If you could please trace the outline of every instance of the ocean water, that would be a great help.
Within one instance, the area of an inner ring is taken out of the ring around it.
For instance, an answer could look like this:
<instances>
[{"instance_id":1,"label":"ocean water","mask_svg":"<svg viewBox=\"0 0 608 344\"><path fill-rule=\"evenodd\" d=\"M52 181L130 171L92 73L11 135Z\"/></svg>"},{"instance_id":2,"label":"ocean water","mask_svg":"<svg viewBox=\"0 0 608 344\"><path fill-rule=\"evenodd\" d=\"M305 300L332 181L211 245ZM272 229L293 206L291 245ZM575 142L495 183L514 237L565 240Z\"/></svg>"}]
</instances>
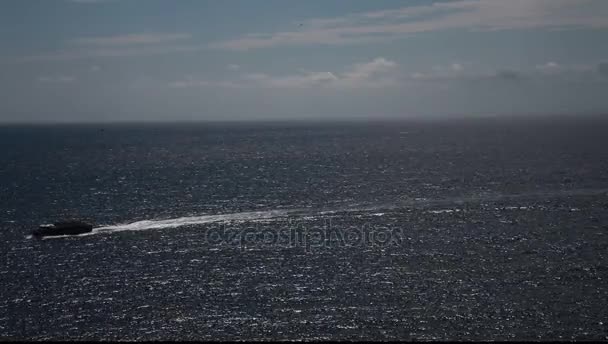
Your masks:
<instances>
[{"instance_id":1,"label":"ocean water","mask_svg":"<svg viewBox=\"0 0 608 344\"><path fill-rule=\"evenodd\" d=\"M409 340L414 339L608 339L608 118L569 118L448 120L429 122L138 124L2 126L0 134L0 339L178 340L343 339ZM35 240L28 233L39 225L66 218L82 218L96 225L92 233Z\"/></svg>"}]
</instances>

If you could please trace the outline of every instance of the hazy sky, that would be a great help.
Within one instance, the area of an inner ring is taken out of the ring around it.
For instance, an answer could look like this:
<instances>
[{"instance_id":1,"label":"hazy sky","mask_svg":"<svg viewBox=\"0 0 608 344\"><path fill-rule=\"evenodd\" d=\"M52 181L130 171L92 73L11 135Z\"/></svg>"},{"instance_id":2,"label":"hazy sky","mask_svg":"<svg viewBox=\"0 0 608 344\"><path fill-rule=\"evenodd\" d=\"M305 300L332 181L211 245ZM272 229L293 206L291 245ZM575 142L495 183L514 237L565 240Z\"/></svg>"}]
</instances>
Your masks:
<instances>
[{"instance_id":1,"label":"hazy sky","mask_svg":"<svg viewBox=\"0 0 608 344\"><path fill-rule=\"evenodd\" d=\"M587 113L608 112L608 0L456 0L452 1L328 0L285 1L281 0L3 0L0 4L0 118L1 122L144 120L194 120L421 117L503 114Z\"/></svg>"}]
</instances>

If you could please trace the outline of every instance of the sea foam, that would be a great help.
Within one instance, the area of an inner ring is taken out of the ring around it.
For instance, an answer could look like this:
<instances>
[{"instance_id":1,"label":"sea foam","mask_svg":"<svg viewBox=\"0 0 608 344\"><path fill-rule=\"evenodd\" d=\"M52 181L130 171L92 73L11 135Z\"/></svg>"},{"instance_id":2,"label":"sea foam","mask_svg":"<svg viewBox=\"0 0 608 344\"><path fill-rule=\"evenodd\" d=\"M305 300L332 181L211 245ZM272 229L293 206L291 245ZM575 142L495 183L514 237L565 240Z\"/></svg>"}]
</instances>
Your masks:
<instances>
[{"instance_id":1,"label":"sea foam","mask_svg":"<svg viewBox=\"0 0 608 344\"><path fill-rule=\"evenodd\" d=\"M286 216L290 213L285 210L273 210L271 211L245 212L237 213L197 216L173 218L174 219L146 220L138 221L130 223L106 226L94 228L92 233L128 231L137 231L153 229L161 229L183 227L183 226L204 224L222 222L236 221L238 222L247 221L268 220Z\"/></svg>"}]
</instances>

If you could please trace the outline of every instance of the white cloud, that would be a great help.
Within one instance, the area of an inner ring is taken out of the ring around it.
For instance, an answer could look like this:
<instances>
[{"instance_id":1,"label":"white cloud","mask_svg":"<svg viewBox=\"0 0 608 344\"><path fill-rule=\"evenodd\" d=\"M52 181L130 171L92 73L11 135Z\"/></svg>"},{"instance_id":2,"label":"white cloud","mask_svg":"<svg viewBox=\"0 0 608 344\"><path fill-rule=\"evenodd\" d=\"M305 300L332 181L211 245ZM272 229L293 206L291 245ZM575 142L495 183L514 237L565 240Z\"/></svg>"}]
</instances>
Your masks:
<instances>
[{"instance_id":1,"label":"white cloud","mask_svg":"<svg viewBox=\"0 0 608 344\"><path fill-rule=\"evenodd\" d=\"M245 76L245 79L252 81L259 86L283 88L295 88L317 86L331 84L339 79L331 72L308 72L308 73L297 75L280 76L276 77L263 74L250 74Z\"/></svg>"},{"instance_id":2,"label":"white cloud","mask_svg":"<svg viewBox=\"0 0 608 344\"><path fill-rule=\"evenodd\" d=\"M325 44L331 45L360 43L399 38L415 33L454 29L481 30L534 29L608 28L608 1L600 0L460 0L448 2L437 2L427 5L411 6L390 10L367 12L332 18L315 18L308 21L297 31L286 31L270 33L253 33L231 40L211 44L212 48L236 50L243 50L283 45Z\"/></svg>"},{"instance_id":3,"label":"white cloud","mask_svg":"<svg viewBox=\"0 0 608 344\"><path fill-rule=\"evenodd\" d=\"M568 65L550 61L536 66L537 74L531 76L539 78L545 77L546 78L551 78L554 80L558 80L574 82L601 82L605 81L602 77L608 75L608 66L605 62L601 62L593 64L570 64Z\"/></svg>"},{"instance_id":4,"label":"white cloud","mask_svg":"<svg viewBox=\"0 0 608 344\"><path fill-rule=\"evenodd\" d=\"M171 82L167 85L171 88L181 89L182 88L190 88L211 86L228 87L240 87L232 82L226 81L212 81L208 80L198 79L193 76L189 75L182 80Z\"/></svg>"},{"instance_id":5,"label":"white cloud","mask_svg":"<svg viewBox=\"0 0 608 344\"><path fill-rule=\"evenodd\" d=\"M51 76L41 76L37 78L37 82L42 83L71 83L75 81L75 77L71 76L61 75L55 75Z\"/></svg>"},{"instance_id":6,"label":"white cloud","mask_svg":"<svg viewBox=\"0 0 608 344\"><path fill-rule=\"evenodd\" d=\"M544 64L538 65L535 67L542 72L547 73L552 73L560 71L562 67L557 63L551 61Z\"/></svg>"},{"instance_id":7,"label":"white cloud","mask_svg":"<svg viewBox=\"0 0 608 344\"><path fill-rule=\"evenodd\" d=\"M83 37L69 40L70 46L60 50L41 54L21 57L17 60L21 62L50 61L62 61L101 57L115 57L145 55L150 55L198 51L206 49L206 47L189 44L176 45L180 42L189 40L192 36L188 33L147 33L145 34L129 34L109 36Z\"/></svg>"},{"instance_id":8,"label":"white cloud","mask_svg":"<svg viewBox=\"0 0 608 344\"><path fill-rule=\"evenodd\" d=\"M152 55L158 55L176 53L194 52L204 50L204 47L193 45L143 45L135 47L118 47L68 50L64 50L36 55L26 56L19 59L19 61L24 62L49 61L64 61L103 57L122 57L129 56Z\"/></svg>"},{"instance_id":9,"label":"white cloud","mask_svg":"<svg viewBox=\"0 0 608 344\"><path fill-rule=\"evenodd\" d=\"M214 84L210 82L203 80L183 80L181 81L177 81L169 83L169 87L174 88L186 88L195 87L208 86Z\"/></svg>"},{"instance_id":10,"label":"white cloud","mask_svg":"<svg viewBox=\"0 0 608 344\"><path fill-rule=\"evenodd\" d=\"M97 65L94 65L90 67L90 71L95 72L97 72L101 70L101 67Z\"/></svg>"},{"instance_id":11,"label":"white cloud","mask_svg":"<svg viewBox=\"0 0 608 344\"><path fill-rule=\"evenodd\" d=\"M246 76L247 80L254 81L256 85L267 87L279 87L292 88L318 86L337 87L341 88L362 87L379 87L393 85L395 80L387 72L393 71L397 67L397 63L386 59L382 57L378 57L369 62L361 63L357 63L347 68L346 72L336 73L327 71L323 72L309 72L301 74L282 76L271 76L264 74L251 74Z\"/></svg>"},{"instance_id":12,"label":"white cloud","mask_svg":"<svg viewBox=\"0 0 608 344\"><path fill-rule=\"evenodd\" d=\"M395 85L396 81L391 73L399 66L394 62L382 57L378 57L369 62L353 64L346 69L346 71L339 73L328 71L319 72L315 71L289 75L275 76L263 73L251 73L242 75L240 79L232 82L228 81L215 82L211 82L207 80L199 80L190 77L183 80L170 83L169 86L173 88L179 88L209 86L238 87L292 88L323 87L348 88L361 87L381 87Z\"/></svg>"},{"instance_id":13,"label":"white cloud","mask_svg":"<svg viewBox=\"0 0 608 344\"><path fill-rule=\"evenodd\" d=\"M429 78L429 76L427 74L419 72L416 72L410 75L411 79L416 80L424 80Z\"/></svg>"},{"instance_id":14,"label":"white cloud","mask_svg":"<svg viewBox=\"0 0 608 344\"><path fill-rule=\"evenodd\" d=\"M171 42L190 39L192 35L185 33L155 33L153 34L131 34L97 37L85 37L72 40L72 43L83 45L106 46L119 46L143 44L155 44Z\"/></svg>"},{"instance_id":15,"label":"white cloud","mask_svg":"<svg viewBox=\"0 0 608 344\"><path fill-rule=\"evenodd\" d=\"M375 74L385 72L392 69L398 65L394 62L381 57L378 57L371 61L371 62L355 64L351 69L351 71L345 73L344 76L345 79L354 80L366 80Z\"/></svg>"},{"instance_id":16,"label":"white cloud","mask_svg":"<svg viewBox=\"0 0 608 344\"><path fill-rule=\"evenodd\" d=\"M538 68L559 68L559 64L555 62L547 62L546 64L538 66L540 67Z\"/></svg>"},{"instance_id":17,"label":"white cloud","mask_svg":"<svg viewBox=\"0 0 608 344\"><path fill-rule=\"evenodd\" d=\"M340 72L323 71L325 72L307 71L295 74L279 75L272 75L265 73L254 73L242 74L239 78L232 80L213 81L197 79L191 76L179 81L168 83L170 88L212 87L247 88L273 88L282 89L305 88L316 88L320 87L337 89L398 87L409 83L434 82L444 83L451 82L500 82L504 83L523 82L593 82L602 80L601 76L608 77L608 63L604 62L592 65L576 65L564 66L554 62L550 62L536 66L538 71L544 68L559 69L561 73L539 73L529 69L500 68L494 71L466 70L461 64L455 63L443 66L434 66L427 71L419 71L411 73L405 73L399 70L399 65L395 62L382 57L378 57L370 61L351 65Z\"/></svg>"},{"instance_id":18,"label":"white cloud","mask_svg":"<svg viewBox=\"0 0 608 344\"><path fill-rule=\"evenodd\" d=\"M227 69L232 71L236 71L240 69L240 66L236 64L229 64L228 66L227 64Z\"/></svg>"},{"instance_id":19,"label":"white cloud","mask_svg":"<svg viewBox=\"0 0 608 344\"><path fill-rule=\"evenodd\" d=\"M205 49L204 47L188 44L178 45L171 44L173 43L190 39L192 35L185 33L156 33L152 34L130 34L110 36L88 37L84 37L71 40L72 47L58 51L23 57L18 60L24 62L47 61L61 61L74 60L98 57L116 57L146 55L166 54L170 53L199 51Z\"/></svg>"},{"instance_id":20,"label":"white cloud","mask_svg":"<svg viewBox=\"0 0 608 344\"><path fill-rule=\"evenodd\" d=\"M460 63L458 63L454 62L454 63L447 65L436 65L431 68L435 72L444 72L442 73L449 72L460 72L464 70L464 66Z\"/></svg>"},{"instance_id":21,"label":"white cloud","mask_svg":"<svg viewBox=\"0 0 608 344\"><path fill-rule=\"evenodd\" d=\"M464 68L461 64L457 63L454 63L450 66L453 71L458 72L462 71Z\"/></svg>"},{"instance_id":22,"label":"white cloud","mask_svg":"<svg viewBox=\"0 0 608 344\"><path fill-rule=\"evenodd\" d=\"M464 80L472 77L476 77L480 76L479 72L472 72L465 75L465 68L463 64L455 62L444 65L435 65L431 67L429 71L419 71L412 73L405 77L406 80L414 80L435 81L446 80L459 79Z\"/></svg>"}]
</instances>

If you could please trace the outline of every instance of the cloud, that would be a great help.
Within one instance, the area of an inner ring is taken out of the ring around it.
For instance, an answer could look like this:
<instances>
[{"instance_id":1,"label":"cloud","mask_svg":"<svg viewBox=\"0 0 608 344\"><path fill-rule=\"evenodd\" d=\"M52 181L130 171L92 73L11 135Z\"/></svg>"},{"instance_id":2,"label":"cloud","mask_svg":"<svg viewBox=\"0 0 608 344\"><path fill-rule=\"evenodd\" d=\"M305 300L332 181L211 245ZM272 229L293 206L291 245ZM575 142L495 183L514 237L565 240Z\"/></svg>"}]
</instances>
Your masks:
<instances>
[{"instance_id":1,"label":"cloud","mask_svg":"<svg viewBox=\"0 0 608 344\"><path fill-rule=\"evenodd\" d=\"M465 68L461 65L462 64L454 63L450 66L453 71L458 72L462 71Z\"/></svg>"},{"instance_id":2,"label":"cloud","mask_svg":"<svg viewBox=\"0 0 608 344\"><path fill-rule=\"evenodd\" d=\"M593 64L570 64L568 65L555 62L549 62L535 66L538 73L531 73L530 76L537 79L544 78L548 80L574 82L597 82L604 83L608 74L608 62L601 62Z\"/></svg>"},{"instance_id":3,"label":"cloud","mask_svg":"<svg viewBox=\"0 0 608 344\"><path fill-rule=\"evenodd\" d=\"M296 88L316 86L322 86L342 88L367 87L380 87L394 85L395 81L388 72L394 71L398 66L396 62L380 57L378 57L369 62L357 63L350 66L343 73L337 73L328 71L320 72L310 72L299 74L284 76L270 76L263 74L255 74L246 76L246 79L254 81L258 86L269 87L275 87Z\"/></svg>"},{"instance_id":4,"label":"cloud","mask_svg":"<svg viewBox=\"0 0 608 344\"><path fill-rule=\"evenodd\" d=\"M394 62L381 57L378 57L371 61L372 62L354 64L350 71L344 74L344 79L353 80L364 80L368 79L375 74L385 72L391 70L398 65Z\"/></svg>"},{"instance_id":5,"label":"cloud","mask_svg":"<svg viewBox=\"0 0 608 344\"><path fill-rule=\"evenodd\" d=\"M230 64L225 67L229 70L234 71L236 71L240 69L240 66L236 64Z\"/></svg>"},{"instance_id":6,"label":"cloud","mask_svg":"<svg viewBox=\"0 0 608 344\"><path fill-rule=\"evenodd\" d=\"M171 88L179 89L186 88L194 88L210 86L219 87L235 88L241 86L230 81L218 81L204 80L198 79L190 75L181 80L171 82L167 85Z\"/></svg>"},{"instance_id":7,"label":"cloud","mask_svg":"<svg viewBox=\"0 0 608 344\"><path fill-rule=\"evenodd\" d=\"M191 79L193 80L185 80L177 81L169 83L169 87L172 88L188 88L195 87L208 86L213 85L213 83L208 81L202 80L195 80Z\"/></svg>"},{"instance_id":8,"label":"cloud","mask_svg":"<svg viewBox=\"0 0 608 344\"><path fill-rule=\"evenodd\" d=\"M342 88L369 87L381 87L393 85L397 82L390 73L398 67L397 63L382 57L378 57L370 61L351 65L344 72L340 73L328 71L312 71L295 74L275 76L264 73L250 73L242 75L237 81L228 81L214 82L206 80L200 80L190 77L183 80L170 83L168 87L177 88L182 88L208 86L237 87L291 88L327 87Z\"/></svg>"},{"instance_id":9,"label":"cloud","mask_svg":"<svg viewBox=\"0 0 608 344\"><path fill-rule=\"evenodd\" d=\"M419 72L416 72L410 75L411 79L416 80L424 80L429 78L429 76L427 74Z\"/></svg>"},{"instance_id":10,"label":"cloud","mask_svg":"<svg viewBox=\"0 0 608 344\"><path fill-rule=\"evenodd\" d=\"M277 76L273 76L263 73L252 73L241 75L239 79L234 81L223 80L221 81L214 81L189 77L183 80L175 81L168 84L169 88L194 88L210 86L213 87L238 88L254 88L258 87L269 88L302 88L322 85L337 80L336 76L329 72L311 72L297 75Z\"/></svg>"},{"instance_id":11,"label":"cloud","mask_svg":"<svg viewBox=\"0 0 608 344\"><path fill-rule=\"evenodd\" d=\"M265 74L257 73L259 74L249 74L244 76L244 80L251 81L255 86L284 88L297 88L326 85L331 84L339 79L331 72L308 72L308 73L296 75L278 76L272 76Z\"/></svg>"},{"instance_id":12,"label":"cloud","mask_svg":"<svg viewBox=\"0 0 608 344\"><path fill-rule=\"evenodd\" d=\"M191 34L185 33L154 33L152 34L129 34L121 35L77 38L69 41L70 47L61 50L33 55L21 57L16 60L20 62L55 61L63 61L102 57L116 57L165 54L198 51L206 49L206 47L189 44L182 44L178 45L174 43L191 39Z\"/></svg>"},{"instance_id":13,"label":"cloud","mask_svg":"<svg viewBox=\"0 0 608 344\"><path fill-rule=\"evenodd\" d=\"M464 72L464 67L459 64L453 64L447 67L439 66L434 66L430 72L423 72L419 71L408 75L400 79L402 81L414 81L437 82L460 81L478 81L503 80L510 81L523 79L528 77L521 72L511 69L501 69L491 72L483 72L475 71L467 73Z\"/></svg>"},{"instance_id":14,"label":"cloud","mask_svg":"<svg viewBox=\"0 0 608 344\"><path fill-rule=\"evenodd\" d=\"M446 73L444 72L458 73L464 71L465 67L462 64L454 62L454 63L447 65L436 65L431 68L435 72L439 72Z\"/></svg>"},{"instance_id":15,"label":"cloud","mask_svg":"<svg viewBox=\"0 0 608 344\"><path fill-rule=\"evenodd\" d=\"M321 44L330 45L353 44L395 39L422 32L460 29L484 31L520 29L549 29L608 28L608 0L508 0L458 0L447 2L436 2L426 5L411 6L388 10L358 13L334 18L315 18L308 20L299 31L282 31L271 33L251 33L235 39L212 43L210 48L234 50L244 50L285 45L302 45Z\"/></svg>"},{"instance_id":16,"label":"cloud","mask_svg":"<svg viewBox=\"0 0 608 344\"><path fill-rule=\"evenodd\" d=\"M87 37L75 39L70 42L82 45L105 46L119 46L145 44L155 44L186 40L191 38L191 35L186 33L157 33L153 34L130 34L99 37Z\"/></svg>"},{"instance_id":17,"label":"cloud","mask_svg":"<svg viewBox=\"0 0 608 344\"><path fill-rule=\"evenodd\" d=\"M419 85L419 83L454 83L465 82L470 83L487 82L502 83L525 82L548 83L572 82L581 83L601 81L600 74L608 79L608 62L603 62L596 65L561 65L553 62L537 65L535 69L522 69L502 68L492 71L466 70L462 65L457 63L441 66L435 66L427 71L405 72L400 70L398 63L382 57L378 57L370 61L358 63L345 67L342 72L330 71L306 71L298 73L283 75L273 75L265 73L252 73L242 74L235 79L218 81L199 79L189 76L185 79L169 83L169 87L176 88L211 87L299 89L320 87L334 89L376 88L397 87L407 85ZM548 73L541 70L545 68L552 69L559 69L560 73Z\"/></svg>"},{"instance_id":18,"label":"cloud","mask_svg":"<svg viewBox=\"0 0 608 344\"><path fill-rule=\"evenodd\" d=\"M38 77L36 81L40 83L71 83L75 81L75 77L71 76L59 75L56 75L52 76L42 76Z\"/></svg>"},{"instance_id":19,"label":"cloud","mask_svg":"<svg viewBox=\"0 0 608 344\"><path fill-rule=\"evenodd\" d=\"M536 69L540 70L541 72L548 73L555 73L561 70L562 68L558 63L554 62L551 61L544 64L538 65L537 64Z\"/></svg>"},{"instance_id":20,"label":"cloud","mask_svg":"<svg viewBox=\"0 0 608 344\"><path fill-rule=\"evenodd\" d=\"M64 61L103 57L121 57L147 55L158 55L175 53L194 52L204 50L204 47L193 45L145 45L133 47L114 47L102 48L80 49L69 49L29 56L19 58L18 61L23 62L52 61Z\"/></svg>"},{"instance_id":21,"label":"cloud","mask_svg":"<svg viewBox=\"0 0 608 344\"><path fill-rule=\"evenodd\" d=\"M602 81L601 75L608 77L608 62L580 64L563 64L551 61L540 64L517 69L509 68L498 68L494 70L468 69L455 67L455 64L447 66L443 65L435 65L428 71L419 71L411 73L401 80L430 81L481 81L486 80L519 81L524 80L536 82L595 82Z\"/></svg>"}]
</instances>

